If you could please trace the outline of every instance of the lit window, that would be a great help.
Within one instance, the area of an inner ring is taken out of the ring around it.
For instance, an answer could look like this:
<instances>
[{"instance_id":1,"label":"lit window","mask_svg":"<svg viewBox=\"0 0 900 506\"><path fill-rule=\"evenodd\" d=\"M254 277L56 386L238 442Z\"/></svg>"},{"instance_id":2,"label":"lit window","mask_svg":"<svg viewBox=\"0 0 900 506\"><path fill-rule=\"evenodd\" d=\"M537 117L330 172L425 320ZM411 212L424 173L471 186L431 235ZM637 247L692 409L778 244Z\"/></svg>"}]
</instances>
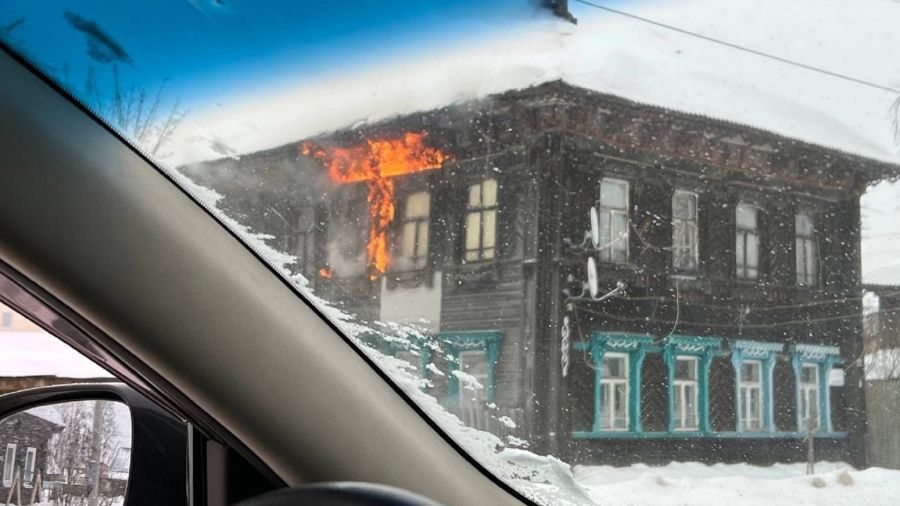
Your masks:
<instances>
[{"instance_id":1,"label":"lit window","mask_svg":"<svg viewBox=\"0 0 900 506\"><path fill-rule=\"evenodd\" d=\"M741 279L758 279L759 253L758 211L755 207L745 204L738 204L736 211L736 276Z\"/></svg>"},{"instance_id":2,"label":"lit window","mask_svg":"<svg viewBox=\"0 0 900 506\"><path fill-rule=\"evenodd\" d=\"M796 239L795 243L796 255L796 277L798 285L807 286L816 286L818 279L818 253L813 220L811 216L807 214L797 214L795 218L795 227Z\"/></svg>"},{"instance_id":3,"label":"lit window","mask_svg":"<svg viewBox=\"0 0 900 506\"><path fill-rule=\"evenodd\" d=\"M30 488L32 485L34 478L36 451L35 447L29 447L26 449L25 466L24 464L23 482L24 486Z\"/></svg>"},{"instance_id":4,"label":"lit window","mask_svg":"<svg viewBox=\"0 0 900 506\"><path fill-rule=\"evenodd\" d=\"M404 209L399 250L399 255L401 262L401 267L416 268L423 268L427 262L429 239L430 194L426 192L419 192L411 195L407 198Z\"/></svg>"},{"instance_id":5,"label":"lit window","mask_svg":"<svg viewBox=\"0 0 900 506\"><path fill-rule=\"evenodd\" d=\"M3 485L7 487L11 485L14 473L15 463L16 444L8 443L6 448L4 462L2 481Z\"/></svg>"},{"instance_id":6,"label":"lit window","mask_svg":"<svg viewBox=\"0 0 900 506\"><path fill-rule=\"evenodd\" d=\"M799 408L800 420L801 425L799 429L802 431L816 431L819 427L819 386L818 367L813 364L806 364L801 367L799 384L800 390L800 404Z\"/></svg>"},{"instance_id":7,"label":"lit window","mask_svg":"<svg viewBox=\"0 0 900 506\"><path fill-rule=\"evenodd\" d=\"M698 221L697 196L693 193L682 191L675 191L672 201L673 215L673 251L673 268L683 271L696 271L698 263Z\"/></svg>"},{"instance_id":8,"label":"lit window","mask_svg":"<svg viewBox=\"0 0 900 506\"><path fill-rule=\"evenodd\" d=\"M740 427L742 431L757 431L761 430L762 424L762 396L761 373L761 362L757 361L744 361L740 367L739 406L738 404L739 413Z\"/></svg>"},{"instance_id":9,"label":"lit window","mask_svg":"<svg viewBox=\"0 0 900 506\"><path fill-rule=\"evenodd\" d=\"M602 179L600 186L600 199L598 204L600 244L599 257L600 261L623 263L628 261L628 241L629 237L628 222L628 197L629 185L625 181L610 179Z\"/></svg>"},{"instance_id":10,"label":"lit window","mask_svg":"<svg viewBox=\"0 0 900 506\"><path fill-rule=\"evenodd\" d=\"M675 362L674 381L674 429L679 430L698 430L698 359L694 357L678 357Z\"/></svg>"},{"instance_id":11,"label":"lit window","mask_svg":"<svg viewBox=\"0 0 900 506\"><path fill-rule=\"evenodd\" d=\"M466 220L465 253L464 258L466 262L493 259L495 255L495 243L497 208L497 183L495 179L488 179L480 183L469 186Z\"/></svg>"},{"instance_id":12,"label":"lit window","mask_svg":"<svg viewBox=\"0 0 900 506\"><path fill-rule=\"evenodd\" d=\"M628 363L626 354L614 353L603 354L601 365L601 415L600 426L601 430L627 430L629 426L628 399L629 394L628 377Z\"/></svg>"},{"instance_id":13,"label":"lit window","mask_svg":"<svg viewBox=\"0 0 900 506\"><path fill-rule=\"evenodd\" d=\"M459 366L459 371L476 381L477 385L471 382L462 381L459 390L459 410L461 420L468 426L479 429L486 430L486 415L484 409L487 398L487 387L489 379L487 354L483 351L463 351L458 354Z\"/></svg>"}]
</instances>

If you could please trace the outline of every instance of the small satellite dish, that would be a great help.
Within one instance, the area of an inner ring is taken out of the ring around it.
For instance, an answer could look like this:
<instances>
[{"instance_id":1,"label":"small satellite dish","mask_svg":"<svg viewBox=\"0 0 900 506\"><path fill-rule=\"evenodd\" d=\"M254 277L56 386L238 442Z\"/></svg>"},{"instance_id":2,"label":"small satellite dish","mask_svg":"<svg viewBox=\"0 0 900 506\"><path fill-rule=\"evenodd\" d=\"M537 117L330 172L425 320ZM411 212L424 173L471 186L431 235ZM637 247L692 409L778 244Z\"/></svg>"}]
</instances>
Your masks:
<instances>
[{"instance_id":1,"label":"small satellite dish","mask_svg":"<svg viewBox=\"0 0 900 506\"><path fill-rule=\"evenodd\" d=\"M599 248L600 244L599 219L598 211L596 207L592 206L589 213L590 217L590 234L592 243L595 248Z\"/></svg>"},{"instance_id":2,"label":"small satellite dish","mask_svg":"<svg viewBox=\"0 0 900 506\"><path fill-rule=\"evenodd\" d=\"M599 292L599 287L597 266L594 257L590 256L587 261L587 271L588 287L591 298L596 298Z\"/></svg>"}]
</instances>

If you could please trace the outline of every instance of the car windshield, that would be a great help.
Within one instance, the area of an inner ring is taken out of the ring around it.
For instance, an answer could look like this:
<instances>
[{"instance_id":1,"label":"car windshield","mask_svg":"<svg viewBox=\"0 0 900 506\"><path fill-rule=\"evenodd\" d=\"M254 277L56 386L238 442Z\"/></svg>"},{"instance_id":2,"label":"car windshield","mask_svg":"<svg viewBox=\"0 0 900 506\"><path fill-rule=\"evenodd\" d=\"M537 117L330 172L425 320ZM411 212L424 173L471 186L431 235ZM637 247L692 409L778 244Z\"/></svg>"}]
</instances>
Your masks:
<instances>
[{"instance_id":1,"label":"car windshield","mask_svg":"<svg viewBox=\"0 0 900 506\"><path fill-rule=\"evenodd\" d=\"M538 504L892 504L900 492L900 396L900 121L900 2L888 0L729 0L558 0L319 2L251 2L240 0L0 2L0 42L44 75L141 152L241 239L320 312L486 469Z\"/></svg>"}]
</instances>

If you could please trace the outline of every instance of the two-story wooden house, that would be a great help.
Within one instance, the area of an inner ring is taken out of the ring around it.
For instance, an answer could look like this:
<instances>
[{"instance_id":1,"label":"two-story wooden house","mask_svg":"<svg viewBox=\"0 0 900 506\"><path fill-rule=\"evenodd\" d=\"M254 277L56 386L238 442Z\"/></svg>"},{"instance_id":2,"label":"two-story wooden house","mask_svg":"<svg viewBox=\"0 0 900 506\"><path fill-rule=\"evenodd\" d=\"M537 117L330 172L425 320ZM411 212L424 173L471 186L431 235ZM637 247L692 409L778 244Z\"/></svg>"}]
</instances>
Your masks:
<instances>
[{"instance_id":1,"label":"two-story wooden house","mask_svg":"<svg viewBox=\"0 0 900 506\"><path fill-rule=\"evenodd\" d=\"M222 205L257 231L272 234L275 245L298 256L297 270L305 274L318 294L370 322L396 322L417 328L405 340L373 336L377 346L408 361L428 383L426 388L470 425L530 440L532 447L574 462L659 463L675 460L774 462L806 459L806 436L812 432L818 457L864 464L865 405L861 367L860 197L869 183L900 174L899 167L741 125L642 104L556 82L351 129L257 153L182 167L183 173L225 195Z\"/></svg>"}]
</instances>

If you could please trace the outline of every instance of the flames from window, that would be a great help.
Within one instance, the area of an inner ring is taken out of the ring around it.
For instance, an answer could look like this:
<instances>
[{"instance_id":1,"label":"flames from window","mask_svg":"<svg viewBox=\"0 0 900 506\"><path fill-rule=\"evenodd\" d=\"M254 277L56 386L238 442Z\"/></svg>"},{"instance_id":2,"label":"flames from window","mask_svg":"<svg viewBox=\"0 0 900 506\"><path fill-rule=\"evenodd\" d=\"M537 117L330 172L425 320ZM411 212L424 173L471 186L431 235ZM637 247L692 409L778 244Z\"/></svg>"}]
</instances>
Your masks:
<instances>
[{"instance_id":1,"label":"flames from window","mask_svg":"<svg viewBox=\"0 0 900 506\"><path fill-rule=\"evenodd\" d=\"M311 142L301 143L301 154L314 157L322 162L327 169L331 181L338 184L364 182L368 185L369 223L366 257L370 279L375 280L386 272L389 261L388 230L395 217L394 186L391 177L437 169L452 158L448 154L438 149L427 147L424 143L427 132L416 133L410 132L399 138L368 140L363 144L346 148L327 148Z\"/></svg>"}]
</instances>

